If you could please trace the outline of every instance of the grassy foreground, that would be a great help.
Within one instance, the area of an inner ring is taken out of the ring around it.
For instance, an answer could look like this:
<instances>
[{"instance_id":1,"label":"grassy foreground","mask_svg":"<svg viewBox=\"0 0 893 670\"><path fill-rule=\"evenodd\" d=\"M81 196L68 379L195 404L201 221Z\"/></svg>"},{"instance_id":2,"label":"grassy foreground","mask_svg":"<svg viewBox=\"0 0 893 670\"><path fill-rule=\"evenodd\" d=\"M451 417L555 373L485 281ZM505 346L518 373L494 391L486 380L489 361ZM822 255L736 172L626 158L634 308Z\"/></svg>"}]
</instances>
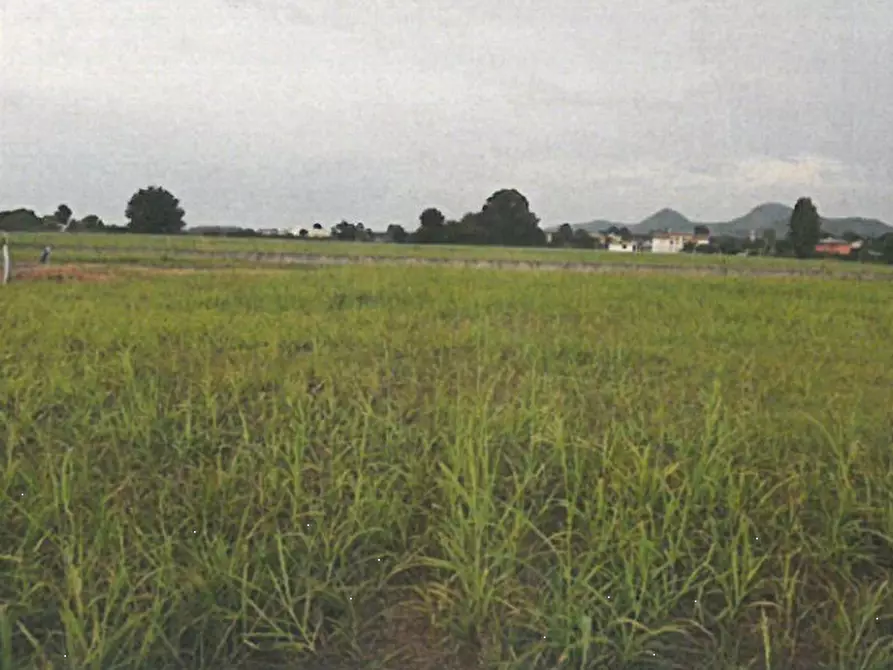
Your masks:
<instances>
[{"instance_id":1,"label":"grassy foreground","mask_svg":"<svg viewBox=\"0 0 893 670\"><path fill-rule=\"evenodd\" d=\"M225 668L312 667L315 660L355 662L357 667L652 668L823 668L872 670L893 667L893 344L893 313L886 284L817 280L599 276L356 266L273 272L220 271L78 284L21 281L0 291L0 668Z\"/></svg>"}]
</instances>

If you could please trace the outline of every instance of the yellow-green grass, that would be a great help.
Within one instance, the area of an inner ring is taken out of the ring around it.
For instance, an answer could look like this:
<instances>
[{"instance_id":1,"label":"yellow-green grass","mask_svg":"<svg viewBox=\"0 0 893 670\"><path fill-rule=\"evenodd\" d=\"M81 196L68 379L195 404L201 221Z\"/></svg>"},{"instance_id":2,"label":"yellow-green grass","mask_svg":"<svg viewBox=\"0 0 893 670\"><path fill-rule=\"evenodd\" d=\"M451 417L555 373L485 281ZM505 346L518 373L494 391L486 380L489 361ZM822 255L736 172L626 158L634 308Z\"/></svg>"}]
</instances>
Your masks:
<instances>
[{"instance_id":1,"label":"yellow-green grass","mask_svg":"<svg viewBox=\"0 0 893 670\"><path fill-rule=\"evenodd\" d=\"M584 270L586 266L665 269L759 274L792 273L805 275L893 277L893 266L842 261L837 259L800 260L789 258L753 257L689 254L627 254L593 250L464 246L380 244L330 241L273 240L86 234L20 234L12 240L12 256L14 264L35 263L44 244L53 244L52 262L79 262L134 263L173 266L245 266L293 263L296 257L350 261L448 261L503 264L526 263L548 266L571 265Z\"/></svg>"},{"instance_id":2,"label":"yellow-green grass","mask_svg":"<svg viewBox=\"0 0 893 670\"><path fill-rule=\"evenodd\" d=\"M505 668L893 668L893 443L893 317L887 284L835 280L593 276L419 267L350 266L282 272L208 271L181 275L127 276L99 283L19 282L0 289L0 666L7 668L163 668L310 667L318 660L412 669L433 658ZM412 658L386 655L412 641L394 631L396 613L417 618L438 641Z\"/></svg>"}]
</instances>

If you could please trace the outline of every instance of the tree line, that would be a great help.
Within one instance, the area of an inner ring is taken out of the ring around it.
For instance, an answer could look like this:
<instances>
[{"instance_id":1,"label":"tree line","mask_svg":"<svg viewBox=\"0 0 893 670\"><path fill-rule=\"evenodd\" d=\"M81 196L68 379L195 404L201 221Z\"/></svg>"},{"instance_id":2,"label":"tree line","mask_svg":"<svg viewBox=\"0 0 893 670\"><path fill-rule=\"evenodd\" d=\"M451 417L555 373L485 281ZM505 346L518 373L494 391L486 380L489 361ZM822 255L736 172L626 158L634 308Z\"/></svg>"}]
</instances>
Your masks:
<instances>
[{"instance_id":1,"label":"tree line","mask_svg":"<svg viewBox=\"0 0 893 670\"><path fill-rule=\"evenodd\" d=\"M549 236L540 227L540 219L532 210L526 197L516 189L502 189L493 193L478 211L467 213L458 219L448 220L438 208L430 207L422 211L416 228L411 233L398 224L391 224L384 235L385 240L395 243L509 246L523 247L544 246L591 249L601 246L599 239L586 231L565 223ZM185 212L178 199L169 191L156 185L138 190L130 199L125 210L126 226L109 225L93 214L76 220L70 207L62 203L50 217L39 217L31 211L23 209L0 213L0 228L7 230L46 230L124 232L148 234L180 234L186 227ZM687 250L696 253L751 253L808 258L816 255L816 247L822 237L821 218L811 198L803 197L797 201L789 220L787 234L780 238L771 230L765 231L759 240L747 240L727 235L710 236L709 228L700 224L694 227L694 235L711 238L707 245L692 245ZM880 238L866 241L858 253L848 255L851 259L893 261L893 234L889 233ZM329 239L347 241L368 241L381 236L362 224L342 221L331 228ZM646 237L635 233L626 227L613 225L601 232L601 238L628 240ZM298 237L321 237L322 224L315 223L310 230L301 228ZM238 236L254 236L262 233L249 229L237 229L223 234ZM848 232L844 237L849 241L859 239L857 235Z\"/></svg>"},{"instance_id":2,"label":"tree line","mask_svg":"<svg viewBox=\"0 0 893 670\"><path fill-rule=\"evenodd\" d=\"M32 211L23 208L0 213L0 228L10 231L24 231L59 230L67 232L123 232L153 234L177 234L182 232L186 226L185 211L180 205L179 200L169 191L161 187L150 186L136 192L128 202L125 210L126 226L110 225L94 214L89 214L79 219L75 217L72 209L66 204L60 204L52 215L40 217Z\"/></svg>"},{"instance_id":3,"label":"tree line","mask_svg":"<svg viewBox=\"0 0 893 670\"><path fill-rule=\"evenodd\" d=\"M539 225L539 219L530 209L529 201L516 189L504 189L496 192L486 201L480 211L467 214L457 221L447 220L437 208L428 208L422 213L417 230L409 234L401 225L391 224L386 235L394 242L438 243L449 244L483 244L509 246L544 246L548 238ZM71 208L64 204L59 206L53 216L40 218L27 209L3 213L3 227L8 230L45 229L49 227L69 231L95 231L158 234L177 234L183 232L186 226L184 210L175 196L163 187L150 186L135 193L129 201L125 210L126 226L110 226L94 215L89 215L79 220L75 219ZM331 238L339 240L363 241L374 238L374 233L362 224L343 221L331 228ZM300 230L299 238L310 236L310 230ZM323 227L318 223L312 227L319 230Z\"/></svg>"},{"instance_id":4,"label":"tree line","mask_svg":"<svg viewBox=\"0 0 893 670\"><path fill-rule=\"evenodd\" d=\"M745 239L728 235L711 236L709 244L690 249L696 253L749 254L800 258L805 259L823 255L816 249L822 239L830 236L822 230L822 219L811 198L803 197L797 200L787 224L787 233L780 238L773 229L765 230L760 238L752 239ZM848 254L834 256L842 260L873 261L893 263L893 232L885 234L877 238L864 238L853 232L846 232L841 237L847 244L861 243Z\"/></svg>"},{"instance_id":5,"label":"tree line","mask_svg":"<svg viewBox=\"0 0 893 670\"><path fill-rule=\"evenodd\" d=\"M492 194L479 211L467 213L458 220L448 220L439 209L433 207L425 209L419 217L419 226L411 233L398 223L389 225L384 237L393 243L495 245L504 246L543 246L547 244L547 235L539 226L540 220L531 210L527 198L515 189L502 189ZM354 224L343 221L332 228L332 238L340 240L361 241L372 239L374 234L361 223Z\"/></svg>"}]
</instances>

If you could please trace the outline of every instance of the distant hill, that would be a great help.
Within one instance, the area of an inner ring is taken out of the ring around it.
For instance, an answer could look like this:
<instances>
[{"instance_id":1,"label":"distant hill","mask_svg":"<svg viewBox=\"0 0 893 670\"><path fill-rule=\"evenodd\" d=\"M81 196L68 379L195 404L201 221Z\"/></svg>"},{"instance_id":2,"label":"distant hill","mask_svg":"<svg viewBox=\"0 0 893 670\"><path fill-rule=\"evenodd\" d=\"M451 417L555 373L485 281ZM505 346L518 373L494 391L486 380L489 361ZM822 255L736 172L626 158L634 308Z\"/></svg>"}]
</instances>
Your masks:
<instances>
[{"instance_id":1,"label":"distant hill","mask_svg":"<svg viewBox=\"0 0 893 670\"><path fill-rule=\"evenodd\" d=\"M604 220L597 220L576 224L571 224L574 229L582 229L592 233L607 229L611 226L628 227L633 233L642 234L650 233L660 230L668 230L676 232L692 232L696 225L706 225L712 233L746 238L753 230L758 234L767 229L773 230L781 236L787 233L792 208L784 204L771 202L759 205L743 216L727 221L712 222L691 220L673 209L662 209L638 223L627 223ZM879 220L859 217L846 217L842 218L822 218L822 232L838 236L849 231L864 237L876 237L893 232L893 227Z\"/></svg>"},{"instance_id":2,"label":"distant hill","mask_svg":"<svg viewBox=\"0 0 893 670\"><path fill-rule=\"evenodd\" d=\"M635 232L642 233L660 230L669 230L678 231L693 229L695 223L680 213L672 209L665 208L653 214L631 228Z\"/></svg>"}]
</instances>

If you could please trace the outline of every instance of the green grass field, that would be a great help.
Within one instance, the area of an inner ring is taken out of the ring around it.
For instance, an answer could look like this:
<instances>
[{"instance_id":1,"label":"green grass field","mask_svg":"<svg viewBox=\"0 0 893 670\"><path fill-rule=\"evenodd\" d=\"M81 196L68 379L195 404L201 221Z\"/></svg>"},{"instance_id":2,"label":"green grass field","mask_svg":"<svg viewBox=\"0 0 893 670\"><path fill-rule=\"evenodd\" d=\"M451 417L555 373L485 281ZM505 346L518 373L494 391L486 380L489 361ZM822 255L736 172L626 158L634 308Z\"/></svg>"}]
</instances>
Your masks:
<instances>
[{"instance_id":1,"label":"green grass field","mask_svg":"<svg viewBox=\"0 0 893 670\"><path fill-rule=\"evenodd\" d=\"M374 668L797 669L876 670L893 667L893 308L887 283L811 279L631 277L422 267L349 266L260 271L128 274L103 282L14 282L0 291L0 668L96 669L179 668Z\"/></svg>"},{"instance_id":2,"label":"green grass field","mask_svg":"<svg viewBox=\"0 0 893 670\"><path fill-rule=\"evenodd\" d=\"M216 254L234 253L255 254L302 254L335 257L406 258L509 261L554 263L633 264L647 266L678 266L691 268L726 267L740 272L793 271L808 273L841 274L893 274L893 266L845 262L835 259L800 260L788 258L726 256L692 254L626 254L595 250L474 246L424 245L350 242L319 240L244 238L218 238L183 235L177 236L83 233L11 233L13 256L31 262L36 261L42 248L49 243L54 247L52 258L58 262L135 262L156 264L162 259L183 264Z\"/></svg>"}]
</instances>

